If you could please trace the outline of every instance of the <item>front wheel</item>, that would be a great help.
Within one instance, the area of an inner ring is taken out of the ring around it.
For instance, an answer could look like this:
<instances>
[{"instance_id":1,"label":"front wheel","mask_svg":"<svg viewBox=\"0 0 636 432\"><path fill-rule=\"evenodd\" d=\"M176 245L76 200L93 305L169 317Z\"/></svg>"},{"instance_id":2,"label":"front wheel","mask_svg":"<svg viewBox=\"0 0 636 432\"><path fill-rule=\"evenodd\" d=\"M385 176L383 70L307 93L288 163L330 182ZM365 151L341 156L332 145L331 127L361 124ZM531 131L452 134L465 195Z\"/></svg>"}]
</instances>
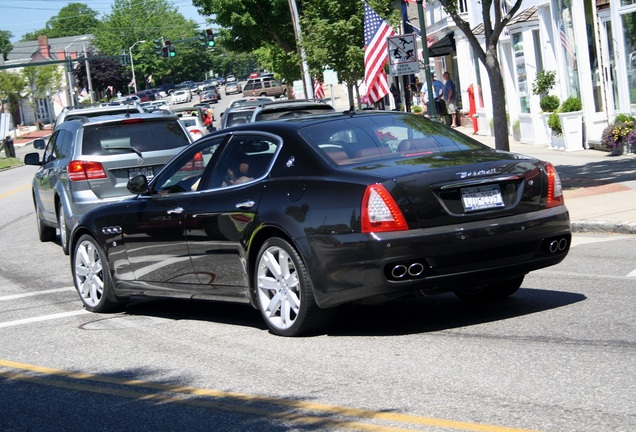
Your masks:
<instances>
[{"instance_id":1,"label":"front wheel","mask_svg":"<svg viewBox=\"0 0 636 432\"><path fill-rule=\"evenodd\" d=\"M467 301L474 301L472 302L497 300L505 298L515 293L521 286L525 276L525 274L500 281L477 287L463 288L455 291L454 293L460 298Z\"/></svg>"},{"instance_id":2,"label":"front wheel","mask_svg":"<svg viewBox=\"0 0 636 432\"><path fill-rule=\"evenodd\" d=\"M300 256L288 242L279 238L271 238L265 242L258 253L254 279L258 307L269 328L276 334L283 336L296 336L323 328L332 320L335 309L321 309L317 306L313 293L313 286L305 266Z\"/></svg>"},{"instance_id":3,"label":"front wheel","mask_svg":"<svg viewBox=\"0 0 636 432\"><path fill-rule=\"evenodd\" d=\"M117 300L114 294L113 285L108 268L108 262L104 251L93 237L89 235L82 235L76 244L74 251L72 262L72 267L74 283L85 308L92 312L107 312L115 310L121 307L121 302Z\"/></svg>"}]
</instances>

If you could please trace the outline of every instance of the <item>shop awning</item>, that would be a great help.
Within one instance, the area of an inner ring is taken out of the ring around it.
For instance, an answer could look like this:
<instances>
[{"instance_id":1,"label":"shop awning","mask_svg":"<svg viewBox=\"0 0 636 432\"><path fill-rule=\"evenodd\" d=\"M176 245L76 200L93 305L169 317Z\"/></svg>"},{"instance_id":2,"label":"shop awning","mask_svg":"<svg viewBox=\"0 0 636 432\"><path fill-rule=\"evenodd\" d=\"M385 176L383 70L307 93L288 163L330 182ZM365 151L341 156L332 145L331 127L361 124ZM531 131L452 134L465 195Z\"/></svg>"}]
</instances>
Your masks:
<instances>
[{"instance_id":1,"label":"shop awning","mask_svg":"<svg viewBox=\"0 0 636 432\"><path fill-rule=\"evenodd\" d=\"M448 55L454 53L456 50L454 36L454 32L450 32L440 39L429 46L429 57L435 57Z\"/></svg>"}]
</instances>

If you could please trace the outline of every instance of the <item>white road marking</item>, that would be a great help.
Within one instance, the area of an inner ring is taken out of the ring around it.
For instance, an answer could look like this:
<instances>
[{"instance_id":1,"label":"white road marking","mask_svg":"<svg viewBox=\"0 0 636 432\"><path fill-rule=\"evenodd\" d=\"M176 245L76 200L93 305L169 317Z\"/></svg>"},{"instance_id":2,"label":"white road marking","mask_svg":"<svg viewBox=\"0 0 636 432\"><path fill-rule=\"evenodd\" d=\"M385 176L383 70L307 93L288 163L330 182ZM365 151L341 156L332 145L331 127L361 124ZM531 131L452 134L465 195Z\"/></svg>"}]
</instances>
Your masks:
<instances>
[{"instance_id":1,"label":"white road marking","mask_svg":"<svg viewBox=\"0 0 636 432\"><path fill-rule=\"evenodd\" d=\"M92 313L86 310L80 310L40 316L36 317L17 320L0 323L0 328L3 328L44 321L86 314Z\"/></svg>"},{"instance_id":2,"label":"white road marking","mask_svg":"<svg viewBox=\"0 0 636 432\"><path fill-rule=\"evenodd\" d=\"M30 292L26 293L10 295L0 297L0 301L13 300L28 297L37 296L43 294L54 293L68 291L75 291L75 287L67 287L63 288L60 288L47 290Z\"/></svg>"},{"instance_id":3,"label":"white road marking","mask_svg":"<svg viewBox=\"0 0 636 432\"><path fill-rule=\"evenodd\" d=\"M636 278L636 269L634 270L628 274L627 273L626 277L631 278Z\"/></svg>"}]
</instances>

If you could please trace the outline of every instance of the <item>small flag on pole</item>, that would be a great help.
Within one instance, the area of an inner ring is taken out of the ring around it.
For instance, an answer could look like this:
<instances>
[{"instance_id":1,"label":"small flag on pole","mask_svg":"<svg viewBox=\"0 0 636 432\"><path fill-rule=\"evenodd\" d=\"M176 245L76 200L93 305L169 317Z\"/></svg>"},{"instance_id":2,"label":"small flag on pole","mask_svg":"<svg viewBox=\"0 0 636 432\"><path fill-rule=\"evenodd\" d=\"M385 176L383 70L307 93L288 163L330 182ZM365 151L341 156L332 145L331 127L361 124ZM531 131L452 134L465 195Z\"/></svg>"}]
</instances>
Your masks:
<instances>
[{"instance_id":1,"label":"small flag on pole","mask_svg":"<svg viewBox=\"0 0 636 432\"><path fill-rule=\"evenodd\" d=\"M314 82L314 98L317 99L324 99L325 97L325 93L321 82L316 78Z\"/></svg>"}]
</instances>

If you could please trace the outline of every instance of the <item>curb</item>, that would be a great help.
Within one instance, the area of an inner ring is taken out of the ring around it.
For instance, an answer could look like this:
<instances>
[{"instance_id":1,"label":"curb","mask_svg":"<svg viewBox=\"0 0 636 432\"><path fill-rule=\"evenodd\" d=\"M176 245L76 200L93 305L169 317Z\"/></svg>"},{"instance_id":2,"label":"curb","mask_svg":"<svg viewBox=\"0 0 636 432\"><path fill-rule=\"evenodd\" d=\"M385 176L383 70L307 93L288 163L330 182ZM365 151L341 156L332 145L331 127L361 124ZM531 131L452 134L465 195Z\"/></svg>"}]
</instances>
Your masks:
<instances>
[{"instance_id":1,"label":"curb","mask_svg":"<svg viewBox=\"0 0 636 432\"><path fill-rule=\"evenodd\" d=\"M571 221L570 223L572 232L587 233L607 233L630 234L636 234L636 223L612 223L605 221Z\"/></svg>"}]
</instances>

